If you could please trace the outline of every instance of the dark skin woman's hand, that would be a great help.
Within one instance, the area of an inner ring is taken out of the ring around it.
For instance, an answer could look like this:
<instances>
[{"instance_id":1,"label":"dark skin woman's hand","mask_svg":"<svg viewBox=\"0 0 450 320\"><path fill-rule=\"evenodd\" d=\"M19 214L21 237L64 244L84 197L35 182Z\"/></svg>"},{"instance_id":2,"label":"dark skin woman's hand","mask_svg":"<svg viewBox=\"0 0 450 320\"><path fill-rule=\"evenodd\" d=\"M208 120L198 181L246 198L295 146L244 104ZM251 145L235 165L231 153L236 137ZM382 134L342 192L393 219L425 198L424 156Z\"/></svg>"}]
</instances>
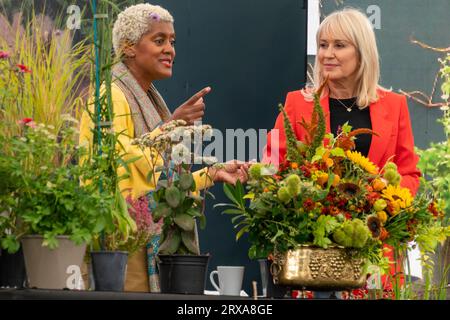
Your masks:
<instances>
[{"instance_id":1,"label":"dark skin woman's hand","mask_svg":"<svg viewBox=\"0 0 450 320\"><path fill-rule=\"evenodd\" d=\"M172 117L168 120L184 120L190 125L197 121L201 121L204 114L205 105L203 97L211 91L211 87L206 87L197 93L179 107L173 112Z\"/></svg>"}]
</instances>

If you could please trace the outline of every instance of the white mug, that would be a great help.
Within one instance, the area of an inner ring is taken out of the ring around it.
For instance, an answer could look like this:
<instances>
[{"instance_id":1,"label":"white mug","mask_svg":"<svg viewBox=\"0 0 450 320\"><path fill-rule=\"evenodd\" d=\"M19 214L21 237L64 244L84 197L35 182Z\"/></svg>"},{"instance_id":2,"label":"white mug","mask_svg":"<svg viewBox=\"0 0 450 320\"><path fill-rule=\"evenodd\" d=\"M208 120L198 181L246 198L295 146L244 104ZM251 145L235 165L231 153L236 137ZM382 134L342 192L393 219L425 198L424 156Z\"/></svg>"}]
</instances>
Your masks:
<instances>
[{"instance_id":1,"label":"white mug","mask_svg":"<svg viewBox=\"0 0 450 320\"><path fill-rule=\"evenodd\" d=\"M244 266L218 266L216 270L212 271L210 275L210 279L211 283L220 295L235 296L240 296L242 284L244 273ZM217 274L219 279L219 286L214 280L214 275Z\"/></svg>"}]
</instances>

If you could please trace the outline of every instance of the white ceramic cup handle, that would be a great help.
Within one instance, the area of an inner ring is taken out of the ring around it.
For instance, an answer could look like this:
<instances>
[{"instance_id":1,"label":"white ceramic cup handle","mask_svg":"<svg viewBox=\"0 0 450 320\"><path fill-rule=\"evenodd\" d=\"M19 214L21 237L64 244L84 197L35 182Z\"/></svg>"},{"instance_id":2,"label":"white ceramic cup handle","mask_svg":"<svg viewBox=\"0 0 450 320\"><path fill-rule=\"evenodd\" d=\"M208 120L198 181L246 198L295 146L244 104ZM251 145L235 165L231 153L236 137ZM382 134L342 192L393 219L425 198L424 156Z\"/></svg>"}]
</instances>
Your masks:
<instances>
[{"instance_id":1,"label":"white ceramic cup handle","mask_svg":"<svg viewBox=\"0 0 450 320\"><path fill-rule=\"evenodd\" d=\"M214 280L214 275L218 274L218 272L219 271L215 270L210 273L210 281L213 286L216 290L220 292L220 289L216 282Z\"/></svg>"}]
</instances>

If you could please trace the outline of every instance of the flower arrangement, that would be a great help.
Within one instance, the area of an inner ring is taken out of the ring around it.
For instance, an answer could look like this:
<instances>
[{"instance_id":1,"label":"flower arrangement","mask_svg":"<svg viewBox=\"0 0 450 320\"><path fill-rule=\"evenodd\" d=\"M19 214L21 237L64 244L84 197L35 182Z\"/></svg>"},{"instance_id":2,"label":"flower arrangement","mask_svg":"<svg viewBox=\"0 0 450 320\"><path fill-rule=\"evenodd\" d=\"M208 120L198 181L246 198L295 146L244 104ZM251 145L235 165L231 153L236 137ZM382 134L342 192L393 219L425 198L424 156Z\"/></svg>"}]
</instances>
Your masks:
<instances>
[{"instance_id":1,"label":"flower arrangement","mask_svg":"<svg viewBox=\"0 0 450 320\"><path fill-rule=\"evenodd\" d=\"M238 240L244 233L248 233L252 245L249 251L250 258L265 258L277 252L283 253L296 248L300 245L309 245L322 248L343 247L357 257L364 258L368 265L373 264L387 268L387 260L383 256L383 245L388 244L398 248L405 248L409 240L414 240L426 250L432 250L437 241L442 241L449 233L450 229L442 224L442 210L433 199L423 192L415 199L409 190L400 186L401 177L394 162L388 162L383 168L379 168L368 159L355 150L354 137L360 134L377 134L367 129L353 130L348 124L344 124L336 136L325 133L325 119L319 101L321 89L314 94L314 110L310 122L301 122L307 133L305 141L297 141L290 122L282 106L280 110L284 116L284 125L287 143L287 160L277 168L270 164L256 163L249 168L250 179L245 193L243 186L237 183L236 187L224 185L224 192L232 202L224 213L234 215L232 221L239 230L236 236Z\"/></svg>"},{"instance_id":2,"label":"flower arrangement","mask_svg":"<svg viewBox=\"0 0 450 320\"><path fill-rule=\"evenodd\" d=\"M198 151L191 152L191 141L199 137L201 142L213 133L210 125L195 125L187 126L184 120L174 120L163 125L157 134L151 133L143 135L140 139L135 139L134 143L140 146L153 169L149 174L148 178L157 188L153 195L154 204L153 217L154 223L163 220L162 233L160 243L159 252L163 254L200 254L196 231L196 219L199 220L201 229L205 227L206 221L204 212L205 208L205 196L209 193L207 187L203 191L203 196L196 192L197 188L192 171L193 163L206 165L206 170L202 171L200 175L207 179L211 176L212 166L216 166L217 159L213 157L204 157L197 155Z\"/></svg>"}]
</instances>

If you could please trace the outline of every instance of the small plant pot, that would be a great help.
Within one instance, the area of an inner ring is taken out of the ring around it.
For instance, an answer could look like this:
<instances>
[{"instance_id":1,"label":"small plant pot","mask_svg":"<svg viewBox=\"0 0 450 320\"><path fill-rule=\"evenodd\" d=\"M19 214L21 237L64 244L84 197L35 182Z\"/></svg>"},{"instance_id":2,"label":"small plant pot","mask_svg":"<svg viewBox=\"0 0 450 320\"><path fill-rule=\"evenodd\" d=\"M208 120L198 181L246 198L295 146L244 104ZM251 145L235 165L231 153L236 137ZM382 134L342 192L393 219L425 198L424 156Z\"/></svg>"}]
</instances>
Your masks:
<instances>
[{"instance_id":1,"label":"small plant pot","mask_svg":"<svg viewBox=\"0 0 450 320\"><path fill-rule=\"evenodd\" d=\"M158 263L161 291L163 293L186 294L193 294L200 295L204 294L208 264L210 255L158 255Z\"/></svg>"},{"instance_id":2,"label":"small plant pot","mask_svg":"<svg viewBox=\"0 0 450 320\"><path fill-rule=\"evenodd\" d=\"M9 254L6 250L2 250L0 257L0 287L13 288L24 288L26 280L26 275L25 264L22 247L20 247L19 251L13 254Z\"/></svg>"},{"instance_id":3,"label":"small plant pot","mask_svg":"<svg viewBox=\"0 0 450 320\"><path fill-rule=\"evenodd\" d=\"M81 268L86 248L86 244L81 245L77 245L66 236L57 236L59 244L58 248L52 250L47 247L42 246L43 237L36 235L25 236L22 240L22 244L24 255L27 277L28 275L29 287L33 288L50 289L80 289L83 287L82 283Z\"/></svg>"},{"instance_id":4,"label":"small plant pot","mask_svg":"<svg viewBox=\"0 0 450 320\"><path fill-rule=\"evenodd\" d=\"M94 281L94 286L96 291L114 291L119 292L124 291L126 273L128 258L128 252L122 251L98 251L96 252L91 252L91 258Z\"/></svg>"}]
</instances>

